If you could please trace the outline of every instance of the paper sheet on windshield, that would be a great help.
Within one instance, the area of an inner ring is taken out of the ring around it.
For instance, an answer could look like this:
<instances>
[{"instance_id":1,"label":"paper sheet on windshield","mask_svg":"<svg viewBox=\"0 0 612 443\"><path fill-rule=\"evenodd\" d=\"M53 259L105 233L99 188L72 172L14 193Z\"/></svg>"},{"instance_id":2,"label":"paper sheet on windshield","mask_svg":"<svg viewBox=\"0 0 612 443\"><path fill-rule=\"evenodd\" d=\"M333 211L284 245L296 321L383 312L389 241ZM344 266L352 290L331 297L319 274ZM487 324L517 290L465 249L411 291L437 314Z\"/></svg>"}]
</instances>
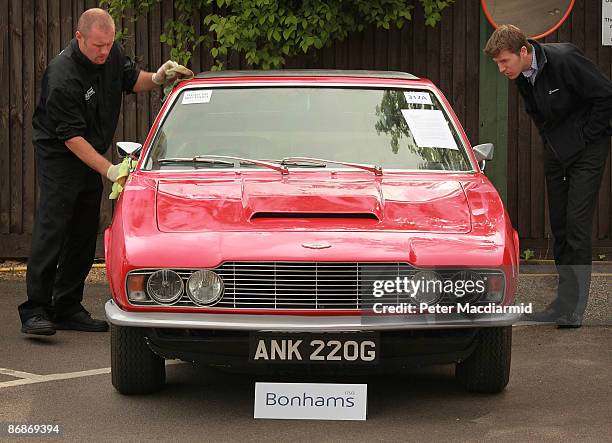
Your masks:
<instances>
[{"instance_id":1,"label":"paper sheet on windshield","mask_svg":"<svg viewBox=\"0 0 612 443\"><path fill-rule=\"evenodd\" d=\"M408 125L416 143L420 147L433 147L458 150L457 145L446 120L441 110L431 110L412 109L401 111Z\"/></svg>"},{"instance_id":2,"label":"paper sheet on windshield","mask_svg":"<svg viewBox=\"0 0 612 443\"><path fill-rule=\"evenodd\" d=\"M205 103L209 103L212 95L212 90L195 90L191 91L186 91L184 92L181 104L183 105L190 104Z\"/></svg>"}]
</instances>

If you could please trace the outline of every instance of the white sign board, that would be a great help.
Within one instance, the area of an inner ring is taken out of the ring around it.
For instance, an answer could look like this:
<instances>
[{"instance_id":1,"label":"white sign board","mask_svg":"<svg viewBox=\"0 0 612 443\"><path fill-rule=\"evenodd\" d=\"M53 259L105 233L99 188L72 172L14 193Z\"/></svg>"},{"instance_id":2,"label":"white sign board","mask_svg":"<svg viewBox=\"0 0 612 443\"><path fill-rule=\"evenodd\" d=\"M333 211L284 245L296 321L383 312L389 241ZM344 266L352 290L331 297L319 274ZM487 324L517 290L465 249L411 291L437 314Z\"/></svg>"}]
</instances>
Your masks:
<instances>
[{"instance_id":1,"label":"white sign board","mask_svg":"<svg viewBox=\"0 0 612 443\"><path fill-rule=\"evenodd\" d=\"M612 46L612 0L602 0L602 46Z\"/></svg>"},{"instance_id":2,"label":"white sign board","mask_svg":"<svg viewBox=\"0 0 612 443\"><path fill-rule=\"evenodd\" d=\"M408 91L404 91L404 95L406 100L408 104L416 104L431 105L433 104L429 93L427 92Z\"/></svg>"},{"instance_id":3,"label":"white sign board","mask_svg":"<svg viewBox=\"0 0 612 443\"><path fill-rule=\"evenodd\" d=\"M420 110L410 109L401 111L411 131L415 141L419 147L432 147L458 150L457 145L441 110Z\"/></svg>"},{"instance_id":4,"label":"white sign board","mask_svg":"<svg viewBox=\"0 0 612 443\"><path fill-rule=\"evenodd\" d=\"M254 418L281 419L347 420L366 420L367 400L367 384L333 384L311 383L264 383L256 382L255 389Z\"/></svg>"},{"instance_id":5,"label":"white sign board","mask_svg":"<svg viewBox=\"0 0 612 443\"><path fill-rule=\"evenodd\" d=\"M183 98L181 104L188 104L209 103L212 95L212 90L193 90L191 91L187 91L183 94Z\"/></svg>"}]
</instances>

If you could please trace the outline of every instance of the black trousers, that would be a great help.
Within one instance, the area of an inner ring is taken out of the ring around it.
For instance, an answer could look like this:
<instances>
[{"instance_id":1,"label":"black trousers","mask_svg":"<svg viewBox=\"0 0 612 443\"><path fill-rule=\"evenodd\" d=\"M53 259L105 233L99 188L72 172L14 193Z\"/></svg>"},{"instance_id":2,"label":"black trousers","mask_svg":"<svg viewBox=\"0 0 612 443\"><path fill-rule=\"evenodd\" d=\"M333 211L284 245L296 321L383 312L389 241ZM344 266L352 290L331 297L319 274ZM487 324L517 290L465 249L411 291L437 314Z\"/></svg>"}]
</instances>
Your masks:
<instances>
[{"instance_id":1,"label":"black trousers","mask_svg":"<svg viewBox=\"0 0 612 443\"><path fill-rule=\"evenodd\" d=\"M28 300L19 306L19 312L22 322L35 315L42 314L51 319L60 320L81 311L85 310L81 304L83 297L84 283L94 259L96 245L102 189L102 182L100 174L90 168L73 155L60 158L43 158L37 154L37 175L39 187L39 201L34 222L31 252L28 262L27 275L27 294Z\"/></svg>"},{"instance_id":2,"label":"black trousers","mask_svg":"<svg viewBox=\"0 0 612 443\"><path fill-rule=\"evenodd\" d=\"M569 165L563 166L548 146L545 152L545 169L551 229L554 237L554 257L559 276L557 297L550 306L561 314L574 314L581 320L587 305L591 278L592 260L592 226L597 197L610 147L610 138L606 137L586 146L585 150Z\"/></svg>"}]
</instances>

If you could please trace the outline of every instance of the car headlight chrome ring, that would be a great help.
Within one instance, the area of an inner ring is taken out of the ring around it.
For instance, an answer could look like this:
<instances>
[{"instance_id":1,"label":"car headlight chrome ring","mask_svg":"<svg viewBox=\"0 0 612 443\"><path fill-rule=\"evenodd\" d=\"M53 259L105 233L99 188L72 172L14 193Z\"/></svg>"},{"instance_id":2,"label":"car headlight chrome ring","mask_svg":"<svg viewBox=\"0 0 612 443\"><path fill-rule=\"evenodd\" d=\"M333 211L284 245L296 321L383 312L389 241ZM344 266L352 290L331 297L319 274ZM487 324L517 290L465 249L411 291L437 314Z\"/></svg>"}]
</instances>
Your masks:
<instances>
[{"instance_id":1,"label":"car headlight chrome ring","mask_svg":"<svg viewBox=\"0 0 612 443\"><path fill-rule=\"evenodd\" d=\"M443 294L443 281L440 275L436 271L423 270L415 273L412 278L415 288L419 288L414 293L412 299L416 304L425 303L429 305L432 305L439 301Z\"/></svg>"},{"instance_id":2,"label":"car headlight chrome ring","mask_svg":"<svg viewBox=\"0 0 612 443\"><path fill-rule=\"evenodd\" d=\"M163 269L155 272L150 276L147 282L147 293L152 299L161 304L172 304L180 299L183 294L184 288L183 281L179 274L174 271L167 269Z\"/></svg>"},{"instance_id":3,"label":"car headlight chrome ring","mask_svg":"<svg viewBox=\"0 0 612 443\"><path fill-rule=\"evenodd\" d=\"M475 301L486 294L486 278L479 273L471 270L463 270L452 276L452 294L450 294L457 302L468 303Z\"/></svg>"},{"instance_id":4,"label":"car headlight chrome ring","mask_svg":"<svg viewBox=\"0 0 612 443\"><path fill-rule=\"evenodd\" d=\"M187 281L186 287L187 289L187 294L194 303L204 306L209 306L219 301L224 291L224 284L222 278L215 272L208 270L198 270L191 275Z\"/></svg>"}]
</instances>

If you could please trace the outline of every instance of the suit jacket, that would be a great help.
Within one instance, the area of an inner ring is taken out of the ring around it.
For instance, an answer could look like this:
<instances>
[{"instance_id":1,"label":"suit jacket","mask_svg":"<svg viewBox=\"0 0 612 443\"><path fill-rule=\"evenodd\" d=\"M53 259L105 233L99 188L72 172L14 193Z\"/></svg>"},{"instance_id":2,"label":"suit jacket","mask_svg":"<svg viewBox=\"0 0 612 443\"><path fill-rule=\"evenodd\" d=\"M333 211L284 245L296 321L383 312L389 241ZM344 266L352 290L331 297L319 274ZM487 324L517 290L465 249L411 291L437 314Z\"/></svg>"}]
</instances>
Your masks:
<instances>
[{"instance_id":1,"label":"suit jacket","mask_svg":"<svg viewBox=\"0 0 612 443\"><path fill-rule=\"evenodd\" d=\"M523 75L519 75L515 81L519 91L525 100L526 111L534 121L545 143L549 145L562 163L568 165L585 149L586 145L603 137L612 135L610 120L612 116L612 82L574 45L567 43L558 43L542 44L529 39L534 49L537 60L538 72L533 86Z\"/></svg>"}]
</instances>

